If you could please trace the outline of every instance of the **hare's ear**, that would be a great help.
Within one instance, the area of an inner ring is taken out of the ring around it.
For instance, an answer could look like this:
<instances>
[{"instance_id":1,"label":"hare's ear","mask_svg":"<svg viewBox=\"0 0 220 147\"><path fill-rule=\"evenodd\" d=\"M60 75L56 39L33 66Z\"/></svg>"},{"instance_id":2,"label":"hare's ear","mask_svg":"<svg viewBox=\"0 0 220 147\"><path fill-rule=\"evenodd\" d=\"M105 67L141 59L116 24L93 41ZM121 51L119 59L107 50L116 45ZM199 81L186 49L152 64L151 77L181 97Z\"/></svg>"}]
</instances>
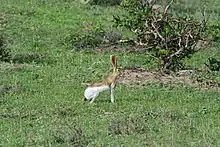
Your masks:
<instances>
[{"instance_id":1,"label":"hare's ear","mask_svg":"<svg viewBox=\"0 0 220 147\"><path fill-rule=\"evenodd\" d=\"M116 68L117 67L117 63L116 56L111 56L110 59L111 57L111 62L113 67Z\"/></svg>"}]
</instances>

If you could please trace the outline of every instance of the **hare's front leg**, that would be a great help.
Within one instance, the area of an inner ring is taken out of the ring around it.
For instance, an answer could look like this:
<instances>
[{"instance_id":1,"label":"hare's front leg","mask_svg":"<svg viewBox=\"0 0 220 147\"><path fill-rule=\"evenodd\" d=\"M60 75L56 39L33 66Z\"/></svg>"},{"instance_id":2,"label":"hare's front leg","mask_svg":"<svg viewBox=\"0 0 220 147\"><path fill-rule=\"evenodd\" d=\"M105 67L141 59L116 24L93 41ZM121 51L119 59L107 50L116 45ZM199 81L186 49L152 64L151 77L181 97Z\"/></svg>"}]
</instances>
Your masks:
<instances>
[{"instance_id":1,"label":"hare's front leg","mask_svg":"<svg viewBox=\"0 0 220 147\"><path fill-rule=\"evenodd\" d=\"M114 103L114 96L115 84L112 84L110 88L110 92L111 102Z\"/></svg>"},{"instance_id":2,"label":"hare's front leg","mask_svg":"<svg viewBox=\"0 0 220 147\"><path fill-rule=\"evenodd\" d=\"M114 103L114 88L111 88L110 90L111 102Z\"/></svg>"}]
</instances>

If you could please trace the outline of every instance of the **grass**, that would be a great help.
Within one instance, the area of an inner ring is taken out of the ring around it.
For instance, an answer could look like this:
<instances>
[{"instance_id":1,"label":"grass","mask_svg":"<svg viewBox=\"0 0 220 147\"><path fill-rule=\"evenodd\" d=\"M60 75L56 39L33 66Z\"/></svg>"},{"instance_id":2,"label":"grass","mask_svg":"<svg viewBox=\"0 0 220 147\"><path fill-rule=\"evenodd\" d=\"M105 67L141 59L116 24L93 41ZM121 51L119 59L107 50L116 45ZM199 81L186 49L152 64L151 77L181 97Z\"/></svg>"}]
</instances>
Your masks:
<instances>
[{"instance_id":1,"label":"grass","mask_svg":"<svg viewBox=\"0 0 220 147\"><path fill-rule=\"evenodd\" d=\"M91 23L96 25L101 24L106 27L111 27L111 15L120 12L116 7L109 8L97 7L91 8L72 1L30 1L25 0L19 1L8 0L7 2L0 2L1 13L5 13L7 20L7 24L5 29L9 42L8 47L12 49L12 55L22 58L22 53L25 57L30 53L37 53L45 55L41 61L37 60L28 60L28 62L8 63L0 62L0 72L1 76L0 83L1 87L12 87L20 90L12 90L8 88L7 92L0 92L0 146L112 146L220 146L220 129L219 125L220 99L218 91L202 91L194 90L189 87L183 87L173 88L161 86L137 88L139 87L130 87L119 84L116 90L116 103L111 104L108 93L102 93L96 100L94 104L90 105L83 102L83 94L85 87L83 83L99 80L110 71L109 55L114 54L118 56L119 62L123 67L128 66L138 66L150 69L157 67L154 62L149 56L136 53L120 53L83 51L72 51L71 46L66 40L68 36ZM211 51L207 50L197 54L191 59L188 62L191 66L201 68L206 58L213 55L219 57L219 50L213 49Z\"/></svg>"}]
</instances>

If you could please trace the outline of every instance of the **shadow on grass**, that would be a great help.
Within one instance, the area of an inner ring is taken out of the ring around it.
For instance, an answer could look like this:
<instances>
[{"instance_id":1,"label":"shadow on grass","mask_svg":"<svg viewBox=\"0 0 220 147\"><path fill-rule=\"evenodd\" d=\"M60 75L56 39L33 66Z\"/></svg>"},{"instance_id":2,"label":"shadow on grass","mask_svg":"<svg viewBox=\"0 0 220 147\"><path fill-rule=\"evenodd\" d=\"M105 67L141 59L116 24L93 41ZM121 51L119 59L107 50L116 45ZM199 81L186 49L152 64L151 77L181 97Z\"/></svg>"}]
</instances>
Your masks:
<instances>
[{"instance_id":1,"label":"shadow on grass","mask_svg":"<svg viewBox=\"0 0 220 147\"><path fill-rule=\"evenodd\" d=\"M55 62L46 54L42 53L35 53L29 52L27 53L17 54L12 57L11 61L14 63L33 63L31 62L40 63L44 63L51 64Z\"/></svg>"},{"instance_id":2,"label":"shadow on grass","mask_svg":"<svg viewBox=\"0 0 220 147\"><path fill-rule=\"evenodd\" d=\"M11 85L5 85L7 84L0 85L0 95L3 95L9 93L17 93L22 91L23 89L21 86L20 82L15 83L17 84Z\"/></svg>"}]
</instances>

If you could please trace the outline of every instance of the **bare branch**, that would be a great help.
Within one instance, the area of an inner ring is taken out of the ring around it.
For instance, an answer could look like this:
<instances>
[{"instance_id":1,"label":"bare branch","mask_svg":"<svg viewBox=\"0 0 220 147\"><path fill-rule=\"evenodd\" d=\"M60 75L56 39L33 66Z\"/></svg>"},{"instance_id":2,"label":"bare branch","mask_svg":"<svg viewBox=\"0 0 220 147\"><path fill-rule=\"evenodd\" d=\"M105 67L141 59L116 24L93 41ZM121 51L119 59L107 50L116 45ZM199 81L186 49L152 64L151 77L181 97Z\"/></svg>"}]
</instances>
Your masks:
<instances>
[{"instance_id":1,"label":"bare branch","mask_svg":"<svg viewBox=\"0 0 220 147\"><path fill-rule=\"evenodd\" d=\"M165 40L162 36L158 31L158 30L154 25L152 22L151 25L155 30L158 35L161 39L162 41L166 41Z\"/></svg>"},{"instance_id":2,"label":"bare branch","mask_svg":"<svg viewBox=\"0 0 220 147\"><path fill-rule=\"evenodd\" d=\"M187 35L185 47L186 49L188 47L189 39L190 34L188 35Z\"/></svg>"},{"instance_id":3,"label":"bare branch","mask_svg":"<svg viewBox=\"0 0 220 147\"><path fill-rule=\"evenodd\" d=\"M171 1L166 7L164 11L164 15L167 15L167 12L169 8L173 2L173 0L171 0Z\"/></svg>"},{"instance_id":4,"label":"bare branch","mask_svg":"<svg viewBox=\"0 0 220 147\"><path fill-rule=\"evenodd\" d=\"M181 40L182 42L181 37L179 37L179 43L178 44L180 49L181 47Z\"/></svg>"},{"instance_id":5,"label":"bare branch","mask_svg":"<svg viewBox=\"0 0 220 147\"><path fill-rule=\"evenodd\" d=\"M144 53L155 59L160 63L163 61L161 59L154 56L150 53L148 53L147 51Z\"/></svg>"}]
</instances>

